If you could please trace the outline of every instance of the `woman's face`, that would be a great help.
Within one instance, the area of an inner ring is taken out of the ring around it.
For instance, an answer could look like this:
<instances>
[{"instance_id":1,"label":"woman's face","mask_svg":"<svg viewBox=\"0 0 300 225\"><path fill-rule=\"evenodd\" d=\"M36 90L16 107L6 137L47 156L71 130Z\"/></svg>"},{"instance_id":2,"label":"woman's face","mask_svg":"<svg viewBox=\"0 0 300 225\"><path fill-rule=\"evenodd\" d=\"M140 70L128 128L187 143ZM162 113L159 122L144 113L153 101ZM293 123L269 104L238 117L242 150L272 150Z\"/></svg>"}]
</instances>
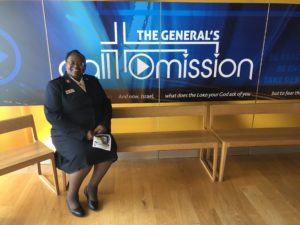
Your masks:
<instances>
[{"instance_id":1,"label":"woman's face","mask_svg":"<svg viewBox=\"0 0 300 225\"><path fill-rule=\"evenodd\" d=\"M76 53L73 53L67 58L66 63L66 68L67 74L72 76L74 78L80 79L84 72L84 66L85 62L83 60L81 56Z\"/></svg>"}]
</instances>

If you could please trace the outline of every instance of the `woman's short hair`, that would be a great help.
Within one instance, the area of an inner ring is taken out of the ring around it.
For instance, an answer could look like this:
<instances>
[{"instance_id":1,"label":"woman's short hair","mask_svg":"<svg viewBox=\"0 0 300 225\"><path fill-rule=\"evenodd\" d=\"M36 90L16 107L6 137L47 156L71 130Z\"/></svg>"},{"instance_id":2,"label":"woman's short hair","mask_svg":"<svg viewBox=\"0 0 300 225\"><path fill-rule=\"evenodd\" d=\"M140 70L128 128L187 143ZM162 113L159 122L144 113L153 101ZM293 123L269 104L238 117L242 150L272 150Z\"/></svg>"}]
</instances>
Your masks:
<instances>
[{"instance_id":1,"label":"woman's short hair","mask_svg":"<svg viewBox=\"0 0 300 225\"><path fill-rule=\"evenodd\" d=\"M75 49L70 51L66 54L65 61L67 61L68 57L72 54L76 54L80 56L81 57L83 62L84 62L84 66L86 63L86 59L84 55L78 50Z\"/></svg>"}]
</instances>

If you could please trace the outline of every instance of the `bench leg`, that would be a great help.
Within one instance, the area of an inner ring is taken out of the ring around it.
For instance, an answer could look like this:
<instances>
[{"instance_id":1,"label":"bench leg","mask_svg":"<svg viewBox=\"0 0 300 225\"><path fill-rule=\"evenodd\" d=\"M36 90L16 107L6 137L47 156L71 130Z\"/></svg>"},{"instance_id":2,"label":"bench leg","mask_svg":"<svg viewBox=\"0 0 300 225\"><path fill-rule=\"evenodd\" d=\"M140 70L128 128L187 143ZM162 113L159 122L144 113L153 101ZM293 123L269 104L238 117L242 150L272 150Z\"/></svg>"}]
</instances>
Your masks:
<instances>
[{"instance_id":1,"label":"bench leg","mask_svg":"<svg viewBox=\"0 0 300 225\"><path fill-rule=\"evenodd\" d=\"M200 160L203 160L204 158L204 153L206 149L200 149Z\"/></svg>"},{"instance_id":2,"label":"bench leg","mask_svg":"<svg viewBox=\"0 0 300 225\"><path fill-rule=\"evenodd\" d=\"M62 174L63 188L66 192L68 189L68 185L67 181L66 174L63 170L62 172L61 170Z\"/></svg>"},{"instance_id":3,"label":"bench leg","mask_svg":"<svg viewBox=\"0 0 300 225\"><path fill-rule=\"evenodd\" d=\"M54 155L50 157L51 162L53 171L54 185L42 174L41 166L40 162L37 162L38 171L39 177L47 186L48 187L54 192L58 195L59 195L59 188L57 172L55 162Z\"/></svg>"},{"instance_id":4,"label":"bench leg","mask_svg":"<svg viewBox=\"0 0 300 225\"><path fill-rule=\"evenodd\" d=\"M214 149L213 152L214 150L213 163L212 169L213 171L213 181L214 181L216 180L217 172L218 156L218 145L217 145L213 147L215 148Z\"/></svg>"},{"instance_id":5,"label":"bench leg","mask_svg":"<svg viewBox=\"0 0 300 225\"><path fill-rule=\"evenodd\" d=\"M55 161L54 154L51 158L52 167L53 173L54 182L55 184L56 194L59 195L59 189L58 178L56 166Z\"/></svg>"},{"instance_id":6,"label":"bench leg","mask_svg":"<svg viewBox=\"0 0 300 225\"><path fill-rule=\"evenodd\" d=\"M218 150L218 145L215 145L213 148L214 155L213 156L213 162L210 161L210 153L211 149L200 149L200 160L205 169L209 176L212 180L213 181L217 180L216 179L217 172L217 168Z\"/></svg>"},{"instance_id":7,"label":"bench leg","mask_svg":"<svg viewBox=\"0 0 300 225\"><path fill-rule=\"evenodd\" d=\"M220 165L219 178L219 182L222 182L223 181L224 173L225 166L227 155L228 147L226 143L224 142L222 142L221 156Z\"/></svg>"},{"instance_id":8,"label":"bench leg","mask_svg":"<svg viewBox=\"0 0 300 225\"><path fill-rule=\"evenodd\" d=\"M37 163L38 170L38 174L41 175L42 174L40 162Z\"/></svg>"}]
</instances>

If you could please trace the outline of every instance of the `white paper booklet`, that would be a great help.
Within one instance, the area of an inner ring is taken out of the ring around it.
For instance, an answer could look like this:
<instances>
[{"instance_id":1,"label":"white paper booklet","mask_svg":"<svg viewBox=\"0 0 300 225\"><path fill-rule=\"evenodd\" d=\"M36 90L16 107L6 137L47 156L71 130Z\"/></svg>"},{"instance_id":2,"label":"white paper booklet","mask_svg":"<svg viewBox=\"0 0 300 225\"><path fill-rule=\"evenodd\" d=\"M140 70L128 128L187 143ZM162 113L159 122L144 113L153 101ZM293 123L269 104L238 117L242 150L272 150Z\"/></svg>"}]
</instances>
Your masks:
<instances>
[{"instance_id":1,"label":"white paper booklet","mask_svg":"<svg viewBox=\"0 0 300 225\"><path fill-rule=\"evenodd\" d=\"M111 149L111 136L108 134L100 134L98 135L93 137L93 147L102 149L108 151L112 150Z\"/></svg>"}]
</instances>

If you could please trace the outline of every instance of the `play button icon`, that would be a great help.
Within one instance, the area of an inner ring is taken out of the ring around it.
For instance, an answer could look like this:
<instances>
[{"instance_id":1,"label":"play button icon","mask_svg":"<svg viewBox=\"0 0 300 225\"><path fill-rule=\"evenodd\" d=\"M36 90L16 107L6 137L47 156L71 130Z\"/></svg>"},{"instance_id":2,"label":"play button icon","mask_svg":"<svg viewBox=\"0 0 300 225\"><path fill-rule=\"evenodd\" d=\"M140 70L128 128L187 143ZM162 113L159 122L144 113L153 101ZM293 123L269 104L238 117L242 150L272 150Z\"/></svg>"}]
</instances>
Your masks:
<instances>
[{"instance_id":1,"label":"play button icon","mask_svg":"<svg viewBox=\"0 0 300 225\"><path fill-rule=\"evenodd\" d=\"M137 79L143 80L146 79L152 75L154 68L154 63L151 57L148 55L142 53L140 54L134 55L130 60L128 66L129 71L131 75Z\"/></svg>"},{"instance_id":2,"label":"play button icon","mask_svg":"<svg viewBox=\"0 0 300 225\"><path fill-rule=\"evenodd\" d=\"M141 74L143 72L149 68L149 66L140 59L138 57L137 62L137 75Z\"/></svg>"}]
</instances>

